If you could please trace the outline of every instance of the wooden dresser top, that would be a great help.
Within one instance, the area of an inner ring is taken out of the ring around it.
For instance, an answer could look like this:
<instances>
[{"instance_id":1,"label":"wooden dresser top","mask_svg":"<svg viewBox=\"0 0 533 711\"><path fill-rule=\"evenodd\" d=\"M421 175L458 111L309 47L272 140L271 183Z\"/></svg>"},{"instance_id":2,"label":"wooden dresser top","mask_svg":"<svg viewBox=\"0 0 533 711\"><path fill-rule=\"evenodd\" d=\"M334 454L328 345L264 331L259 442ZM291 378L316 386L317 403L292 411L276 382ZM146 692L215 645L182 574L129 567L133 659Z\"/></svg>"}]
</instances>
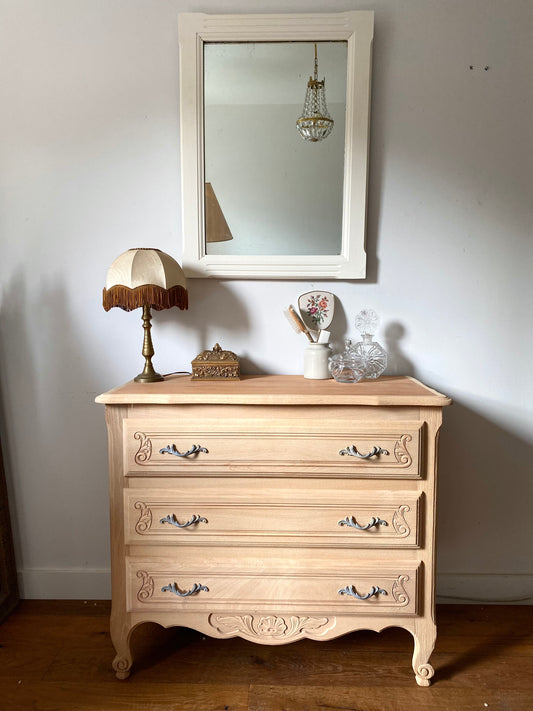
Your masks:
<instances>
[{"instance_id":1,"label":"wooden dresser top","mask_svg":"<svg viewBox=\"0 0 533 711\"><path fill-rule=\"evenodd\" d=\"M420 406L439 407L451 404L451 399L408 376L385 376L373 381L364 381L354 384L344 384L329 380L309 380L300 375L259 375L243 376L241 380L223 381L192 381L190 375L169 375L161 382L147 384L131 381L97 397L95 402L110 405L145 404L207 404L338 405L405 406Z\"/></svg>"}]
</instances>

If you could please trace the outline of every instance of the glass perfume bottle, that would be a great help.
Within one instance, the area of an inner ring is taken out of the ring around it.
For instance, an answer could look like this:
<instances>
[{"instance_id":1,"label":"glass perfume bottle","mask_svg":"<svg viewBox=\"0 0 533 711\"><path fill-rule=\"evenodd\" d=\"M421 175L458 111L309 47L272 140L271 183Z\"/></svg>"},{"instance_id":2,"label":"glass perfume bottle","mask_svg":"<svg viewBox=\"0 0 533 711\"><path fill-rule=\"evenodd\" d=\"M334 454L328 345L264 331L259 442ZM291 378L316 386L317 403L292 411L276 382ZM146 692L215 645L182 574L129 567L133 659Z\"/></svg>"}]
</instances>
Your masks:
<instances>
[{"instance_id":1,"label":"glass perfume bottle","mask_svg":"<svg viewBox=\"0 0 533 711\"><path fill-rule=\"evenodd\" d=\"M355 326L361 332L362 341L354 344L348 340L346 343L346 350L353 353L357 357L361 359L364 369L364 377L368 379L376 379L383 373L387 365L387 354L385 350L378 342L373 340L373 338L377 330L379 318L375 311L369 309L360 311L355 320Z\"/></svg>"}]
</instances>

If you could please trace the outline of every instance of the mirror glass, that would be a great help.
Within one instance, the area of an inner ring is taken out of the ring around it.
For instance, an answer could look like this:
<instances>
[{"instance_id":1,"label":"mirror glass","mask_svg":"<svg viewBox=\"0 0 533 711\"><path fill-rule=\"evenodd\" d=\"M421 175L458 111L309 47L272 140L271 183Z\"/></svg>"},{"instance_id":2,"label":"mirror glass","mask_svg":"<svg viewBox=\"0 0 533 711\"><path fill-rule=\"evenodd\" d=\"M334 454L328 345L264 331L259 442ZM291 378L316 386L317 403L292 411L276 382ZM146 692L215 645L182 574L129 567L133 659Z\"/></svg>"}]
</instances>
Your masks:
<instances>
[{"instance_id":1,"label":"mirror glass","mask_svg":"<svg viewBox=\"0 0 533 711\"><path fill-rule=\"evenodd\" d=\"M315 42L213 42L203 44L205 219L205 250L207 255L337 255L341 253L342 235L346 100L347 41ZM316 45L319 81L325 80L325 94L328 112L333 120L332 132L321 141L304 140L296 128L296 121L302 113L308 80L314 75Z\"/></svg>"}]
</instances>

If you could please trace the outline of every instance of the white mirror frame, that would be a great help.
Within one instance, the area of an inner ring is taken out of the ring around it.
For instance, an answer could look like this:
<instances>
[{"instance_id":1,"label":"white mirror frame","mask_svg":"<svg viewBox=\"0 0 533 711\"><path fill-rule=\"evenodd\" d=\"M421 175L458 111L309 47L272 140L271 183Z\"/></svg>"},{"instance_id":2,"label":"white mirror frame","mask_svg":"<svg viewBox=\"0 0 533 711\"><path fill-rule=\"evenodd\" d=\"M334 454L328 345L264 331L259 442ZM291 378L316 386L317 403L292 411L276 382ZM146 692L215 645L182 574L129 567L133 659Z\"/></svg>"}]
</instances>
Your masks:
<instances>
[{"instance_id":1,"label":"white mirror frame","mask_svg":"<svg viewBox=\"0 0 533 711\"><path fill-rule=\"evenodd\" d=\"M330 14L236 15L211 15L200 13L180 13L179 18L182 194L183 255L182 264L187 277L207 277L249 279L363 279L366 274L366 259L365 244L372 45L373 39L374 13L370 10ZM207 255L204 234L203 44L207 42L232 42L339 41L347 41L347 82L345 151L341 255Z\"/></svg>"}]
</instances>

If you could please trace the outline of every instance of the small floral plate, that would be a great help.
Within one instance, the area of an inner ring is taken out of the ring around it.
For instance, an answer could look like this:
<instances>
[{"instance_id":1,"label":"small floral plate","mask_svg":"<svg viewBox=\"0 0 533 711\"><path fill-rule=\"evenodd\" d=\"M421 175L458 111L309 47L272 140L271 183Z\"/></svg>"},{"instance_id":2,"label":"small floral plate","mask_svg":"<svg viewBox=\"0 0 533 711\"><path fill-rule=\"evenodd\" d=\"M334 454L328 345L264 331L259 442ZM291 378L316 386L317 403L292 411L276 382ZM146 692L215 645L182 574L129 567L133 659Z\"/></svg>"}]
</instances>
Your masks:
<instances>
[{"instance_id":1,"label":"small floral plate","mask_svg":"<svg viewBox=\"0 0 533 711\"><path fill-rule=\"evenodd\" d=\"M333 294L325 291L311 291L301 295L298 300L298 305L301 317L308 329L315 331L324 330L328 328L332 321L334 313L334 302L335 298Z\"/></svg>"}]
</instances>

